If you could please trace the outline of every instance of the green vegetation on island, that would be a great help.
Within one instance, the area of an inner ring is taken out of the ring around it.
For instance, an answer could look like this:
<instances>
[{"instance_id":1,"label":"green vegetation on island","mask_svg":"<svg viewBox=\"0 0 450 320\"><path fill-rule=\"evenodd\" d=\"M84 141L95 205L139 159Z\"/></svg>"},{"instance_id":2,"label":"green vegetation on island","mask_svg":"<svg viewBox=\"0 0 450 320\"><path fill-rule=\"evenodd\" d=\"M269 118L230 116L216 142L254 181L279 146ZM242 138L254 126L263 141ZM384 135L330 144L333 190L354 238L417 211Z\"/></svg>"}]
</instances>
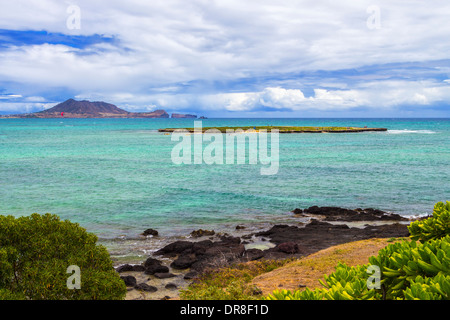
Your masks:
<instances>
[{"instance_id":1,"label":"green vegetation on island","mask_svg":"<svg viewBox=\"0 0 450 320\"><path fill-rule=\"evenodd\" d=\"M185 130L188 132L193 133L201 130L202 134L208 131L212 133L215 132L227 133L231 131L232 132L258 132L264 130L270 132L273 130L277 130L281 133L343 133L377 131L387 131L387 128L374 128L346 127L321 126L245 126L241 127L213 127L191 128L171 128L159 129L159 132L173 132L177 130Z\"/></svg>"}]
</instances>

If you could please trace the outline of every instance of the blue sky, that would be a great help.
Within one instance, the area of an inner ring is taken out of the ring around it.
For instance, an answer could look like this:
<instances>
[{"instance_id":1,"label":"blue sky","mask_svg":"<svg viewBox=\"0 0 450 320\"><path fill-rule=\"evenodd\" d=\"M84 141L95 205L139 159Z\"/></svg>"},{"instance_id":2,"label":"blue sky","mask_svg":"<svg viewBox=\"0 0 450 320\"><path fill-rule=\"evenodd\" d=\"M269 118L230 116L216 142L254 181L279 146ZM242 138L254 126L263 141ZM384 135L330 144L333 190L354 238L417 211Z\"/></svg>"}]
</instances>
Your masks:
<instances>
[{"instance_id":1,"label":"blue sky","mask_svg":"<svg viewBox=\"0 0 450 320\"><path fill-rule=\"evenodd\" d=\"M450 117L450 4L442 0L433 1L433 6L423 1L317 1L303 0L267 1L204 0L110 1L0 0L0 113L17 113L43 110L69 98L107 101L129 111L148 111L159 109L217 117Z\"/></svg>"}]
</instances>

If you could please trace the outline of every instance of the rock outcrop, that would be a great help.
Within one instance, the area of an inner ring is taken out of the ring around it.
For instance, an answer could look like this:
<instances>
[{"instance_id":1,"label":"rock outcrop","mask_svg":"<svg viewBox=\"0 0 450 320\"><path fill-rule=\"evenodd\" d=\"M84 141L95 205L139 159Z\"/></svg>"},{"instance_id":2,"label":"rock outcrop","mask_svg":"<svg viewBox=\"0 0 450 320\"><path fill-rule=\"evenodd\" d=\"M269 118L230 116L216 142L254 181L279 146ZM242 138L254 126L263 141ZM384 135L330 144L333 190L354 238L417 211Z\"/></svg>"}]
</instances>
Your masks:
<instances>
[{"instance_id":1,"label":"rock outcrop","mask_svg":"<svg viewBox=\"0 0 450 320\"><path fill-rule=\"evenodd\" d=\"M370 208L363 209L359 208L353 210L344 208L336 207L323 207L313 206L303 210L298 208L294 209L292 212L299 215L306 214L311 215L324 216L324 221L343 221L347 222L356 221L407 221L409 220L397 214L392 213L388 213L381 210Z\"/></svg>"},{"instance_id":2,"label":"rock outcrop","mask_svg":"<svg viewBox=\"0 0 450 320\"><path fill-rule=\"evenodd\" d=\"M166 279L170 278L192 280L198 275L208 270L228 266L233 263L244 262L261 259L275 259L300 258L332 246L353 241L375 238L409 237L408 224L403 222L409 220L399 215L392 214L375 209L349 209L334 207L319 207L315 206L305 209L294 209L294 213L301 216L305 215L311 218L310 222L304 225L290 225L282 224L274 225L267 230L246 234L241 237L219 234L206 230L199 229L192 235L193 241L185 240L178 240L168 244L155 252L141 265L124 265L115 269L119 272L132 271L139 271L159 279ZM256 238L272 243L272 247L263 250L246 246ZM154 288L135 283L134 279L124 276L123 279L129 286L142 291L152 292ZM361 225L360 221L377 222L370 224ZM360 225L352 227L347 224L356 223ZM181 271L183 276L179 276Z\"/></svg>"}]
</instances>

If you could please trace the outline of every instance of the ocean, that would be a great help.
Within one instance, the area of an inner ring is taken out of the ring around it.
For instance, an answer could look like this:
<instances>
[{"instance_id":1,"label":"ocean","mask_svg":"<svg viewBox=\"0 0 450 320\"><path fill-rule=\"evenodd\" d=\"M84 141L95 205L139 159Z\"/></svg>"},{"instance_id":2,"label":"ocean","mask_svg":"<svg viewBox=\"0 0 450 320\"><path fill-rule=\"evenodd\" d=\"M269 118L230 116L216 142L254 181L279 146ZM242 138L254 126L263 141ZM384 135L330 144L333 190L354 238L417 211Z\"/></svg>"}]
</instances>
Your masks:
<instances>
[{"instance_id":1,"label":"ocean","mask_svg":"<svg viewBox=\"0 0 450 320\"><path fill-rule=\"evenodd\" d=\"M306 208L312 206L337 206L349 208L375 208L408 216L426 215L431 213L436 202L450 200L450 119L201 119L203 127L275 125L308 126L336 126L379 127L388 128L387 132L279 134L279 162L277 174L261 175L261 163L227 164L174 164L170 154L178 142L171 139L171 135L157 132L158 128L193 127L195 119L0 119L0 214L19 216L35 213L52 213L76 223L98 236L99 242L107 247L116 261L139 261L167 241L185 237L193 230L204 229L233 233L236 225L247 226L246 231L276 223L296 223L300 220L290 212L296 208ZM139 235L147 228L157 229L160 237L146 238Z\"/></svg>"}]
</instances>

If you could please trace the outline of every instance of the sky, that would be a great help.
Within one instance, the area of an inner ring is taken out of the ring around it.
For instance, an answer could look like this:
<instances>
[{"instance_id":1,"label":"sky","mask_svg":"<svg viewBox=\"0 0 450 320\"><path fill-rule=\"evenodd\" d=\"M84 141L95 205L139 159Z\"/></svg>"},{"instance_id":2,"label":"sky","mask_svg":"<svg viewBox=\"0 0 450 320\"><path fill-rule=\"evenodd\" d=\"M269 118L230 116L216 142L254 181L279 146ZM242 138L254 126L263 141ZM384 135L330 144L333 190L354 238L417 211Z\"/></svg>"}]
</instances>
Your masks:
<instances>
[{"instance_id":1,"label":"sky","mask_svg":"<svg viewBox=\"0 0 450 320\"><path fill-rule=\"evenodd\" d=\"M192 113L212 117L450 117L450 2L446 0L423 1L349 0L332 1L310 0L239 0L127 0L65 0L0 0L0 113L7 114L41 111L68 99L104 101L133 112L163 109L169 112Z\"/></svg>"}]
</instances>

